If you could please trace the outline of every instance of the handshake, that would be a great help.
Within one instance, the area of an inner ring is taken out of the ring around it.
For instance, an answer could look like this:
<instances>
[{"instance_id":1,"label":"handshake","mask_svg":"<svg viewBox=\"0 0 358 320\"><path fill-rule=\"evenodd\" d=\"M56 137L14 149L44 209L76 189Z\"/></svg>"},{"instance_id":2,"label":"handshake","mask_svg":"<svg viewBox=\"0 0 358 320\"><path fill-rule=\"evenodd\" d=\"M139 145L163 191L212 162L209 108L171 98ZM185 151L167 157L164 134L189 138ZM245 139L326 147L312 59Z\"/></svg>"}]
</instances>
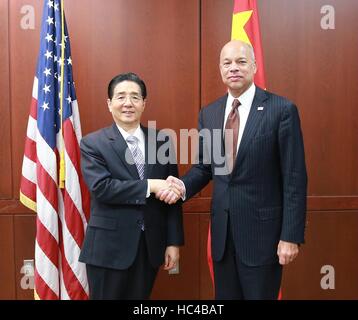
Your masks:
<instances>
[{"instance_id":1,"label":"handshake","mask_svg":"<svg viewBox=\"0 0 358 320\"><path fill-rule=\"evenodd\" d=\"M184 183L178 178L172 176L168 176L167 180L157 179L148 179L149 187L151 193L155 193L156 198L168 204L172 204L176 203L179 199L184 197L186 192Z\"/></svg>"}]
</instances>

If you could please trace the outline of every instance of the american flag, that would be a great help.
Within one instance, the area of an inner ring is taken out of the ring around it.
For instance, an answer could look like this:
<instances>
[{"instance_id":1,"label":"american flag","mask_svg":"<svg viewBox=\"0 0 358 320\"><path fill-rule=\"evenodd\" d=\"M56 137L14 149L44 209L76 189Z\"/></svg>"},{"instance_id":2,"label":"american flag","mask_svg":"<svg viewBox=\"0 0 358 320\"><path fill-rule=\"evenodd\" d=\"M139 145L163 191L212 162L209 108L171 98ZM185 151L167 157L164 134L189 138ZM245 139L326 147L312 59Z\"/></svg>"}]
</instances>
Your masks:
<instances>
[{"instance_id":1,"label":"american flag","mask_svg":"<svg viewBox=\"0 0 358 320\"><path fill-rule=\"evenodd\" d=\"M60 0L50 1L45 0L44 5L40 41L40 50L37 65L37 71L34 80L23 162L20 190L20 201L29 208L37 212L35 251L35 297L41 299L88 299L88 286L85 265L78 261L79 256L89 216L89 194L81 174L79 144L81 137L80 121L72 73L72 64L69 39L63 11L63 4ZM64 171L64 185L60 189L60 168L61 164ZM64 161L59 161L62 153Z\"/></svg>"}]
</instances>

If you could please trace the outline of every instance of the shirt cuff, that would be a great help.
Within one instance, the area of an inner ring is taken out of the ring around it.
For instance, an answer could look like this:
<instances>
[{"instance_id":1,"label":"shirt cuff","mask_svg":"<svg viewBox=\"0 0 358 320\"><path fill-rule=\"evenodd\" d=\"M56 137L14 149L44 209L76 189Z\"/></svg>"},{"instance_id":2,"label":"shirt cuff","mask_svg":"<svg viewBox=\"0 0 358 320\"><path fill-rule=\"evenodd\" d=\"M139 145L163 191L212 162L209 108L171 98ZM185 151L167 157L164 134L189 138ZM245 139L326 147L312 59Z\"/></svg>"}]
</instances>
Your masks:
<instances>
[{"instance_id":1,"label":"shirt cuff","mask_svg":"<svg viewBox=\"0 0 358 320\"><path fill-rule=\"evenodd\" d=\"M148 178L147 181L147 187L146 198L149 198L150 196L150 182Z\"/></svg>"},{"instance_id":2,"label":"shirt cuff","mask_svg":"<svg viewBox=\"0 0 358 320\"><path fill-rule=\"evenodd\" d=\"M183 192L183 196L181 197L182 201L185 201L186 199L186 189L185 185L183 181L179 179L179 180L181 183L182 187L184 191Z\"/></svg>"}]
</instances>

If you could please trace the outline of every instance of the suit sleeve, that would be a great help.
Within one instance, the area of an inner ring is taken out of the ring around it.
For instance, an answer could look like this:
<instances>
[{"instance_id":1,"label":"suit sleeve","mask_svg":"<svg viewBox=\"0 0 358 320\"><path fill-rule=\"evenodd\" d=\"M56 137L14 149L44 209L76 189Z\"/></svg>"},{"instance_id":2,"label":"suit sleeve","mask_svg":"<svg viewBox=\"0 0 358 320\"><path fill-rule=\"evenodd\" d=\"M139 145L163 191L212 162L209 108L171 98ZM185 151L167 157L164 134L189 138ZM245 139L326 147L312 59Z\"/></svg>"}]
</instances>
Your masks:
<instances>
[{"instance_id":1,"label":"suit sleeve","mask_svg":"<svg viewBox=\"0 0 358 320\"><path fill-rule=\"evenodd\" d=\"M141 205L146 203L147 180L121 180L113 178L106 164L106 161L96 147L94 141L85 138L82 139L80 144L81 154L81 166L83 175L87 185L92 195L99 201L103 203L116 205L121 204L128 204Z\"/></svg>"},{"instance_id":2,"label":"suit sleeve","mask_svg":"<svg viewBox=\"0 0 358 320\"><path fill-rule=\"evenodd\" d=\"M193 165L189 171L186 175L181 178L184 183L186 188L186 200L190 199L193 196L205 187L209 183L212 178L211 164L203 160L207 159L211 159L211 151L209 146L206 141L205 137L202 131L204 127L203 120L203 111L201 111L199 115L199 122L198 126L199 134L199 148L197 158L197 164Z\"/></svg>"},{"instance_id":3,"label":"suit sleeve","mask_svg":"<svg viewBox=\"0 0 358 320\"><path fill-rule=\"evenodd\" d=\"M172 205L167 205L168 210L167 213L167 246L173 246L171 245L179 246L184 245L184 237L183 222L182 205L182 201L179 201ZM170 141L171 149L169 156L170 160L168 164L169 175L176 177L178 177L178 169L176 156L173 145L172 141ZM169 135L168 137L169 141L170 139Z\"/></svg>"},{"instance_id":4,"label":"suit sleeve","mask_svg":"<svg viewBox=\"0 0 358 320\"><path fill-rule=\"evenodd\" d=\"M286 241L296 243L304 243L304 237L306 214L307 177L305 162L304 147L298 111L295 105L292 104L284 108L279 127L279 145L280 153L281 171L283 182L283 218L281 235L280 239Z\"/></svg>"}]
</instances>

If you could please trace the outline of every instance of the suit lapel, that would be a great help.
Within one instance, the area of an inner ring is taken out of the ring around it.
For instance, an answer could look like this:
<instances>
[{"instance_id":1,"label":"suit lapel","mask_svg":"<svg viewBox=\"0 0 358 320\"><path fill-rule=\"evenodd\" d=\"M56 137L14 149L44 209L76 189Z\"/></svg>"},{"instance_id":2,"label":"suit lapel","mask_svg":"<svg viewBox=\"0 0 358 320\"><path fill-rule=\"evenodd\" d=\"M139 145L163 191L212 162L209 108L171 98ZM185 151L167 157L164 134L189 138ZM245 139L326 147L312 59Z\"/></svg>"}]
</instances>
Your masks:
<instances>
[{"instance_id":1,"label":"suit lapel","mask_svg":"<svg viewBox=\"0 0 358 320\"><path fill-rule=\"evenodd\" d=\"M132 157L132 156L129 150L126 142L123 137L120 133L115 123L108 130L108 136L112 147L125 168L131 173L132 177L139 179L139 175L136 167L135 164L129 164L126 160L126 151L128 148L128 156ZM132 159L133 163L134 163L133 157Z\"/></svg>"},{"instance_id":2,"label":"suit lapel","mask_svg":"<svg viewBox=\"0 0 358 320\"><path fill-rule=\"evenodd\" d=\"M245 127L241 141L236 159L234 170L239 166L247 152L249 146L251 141L254 136L260 122L267 108L260 109L264 106L265 100L267 100L267 95L264 90L260 89L261 88L256 87L256 91L255 95L250 111Z\"/></svg>"},{"instance_id":3,"label":"suit lapel","mask_svg":"<svg viewBox=\"0 0 358 320\"><path fill-rule=\"evenodd\" d=\"M226 106L228 95L226 95L219 99L216 104L216 108L214 108L211 114L210 119L211 122L208 125L209 128L213 130L220 130L220 146L217 145L215 140L213 140L212 147L212 152L211 156L214 158L211 159L214 164L216 159L213 155L219 155L225 159L225 138L223 133L225 120L225 114ZM221 175L221 178L228 179L231 175ZM216 164L220 167L226 165L226 159L224 164ZM212 140L214 137L214 131L212 131Z\"/></svg>"},{"instance_id":4,"label":"suit lapel","mask_svg":"<svg viewBox=\"0 0 358 320\"><path fill-rule=\"evenodd\" d=\"M213 118L214 123L213 126L214 129L218 128L222 130L224 125L226 104L228 96L227 93L218 103L218 108L216 108Z\"/></svg>"},{"instance_id":5,"label":"suit lapel","mask_svg":"<svg viewBox=\"0 0 358 320\"><path fill-rule=\"evenodd\" d=\"M224 124L225 120L225 112L228 95L227 94L218 101L218 106L215 110L213 114L212 121L212 128L215 129L219 129L223 131L221 133L223 133ZM222 139L221 140L221 144L220 149L221 155L225 155L224 135L222 134L221 135Z\"/></svg>"}]
</instances>

